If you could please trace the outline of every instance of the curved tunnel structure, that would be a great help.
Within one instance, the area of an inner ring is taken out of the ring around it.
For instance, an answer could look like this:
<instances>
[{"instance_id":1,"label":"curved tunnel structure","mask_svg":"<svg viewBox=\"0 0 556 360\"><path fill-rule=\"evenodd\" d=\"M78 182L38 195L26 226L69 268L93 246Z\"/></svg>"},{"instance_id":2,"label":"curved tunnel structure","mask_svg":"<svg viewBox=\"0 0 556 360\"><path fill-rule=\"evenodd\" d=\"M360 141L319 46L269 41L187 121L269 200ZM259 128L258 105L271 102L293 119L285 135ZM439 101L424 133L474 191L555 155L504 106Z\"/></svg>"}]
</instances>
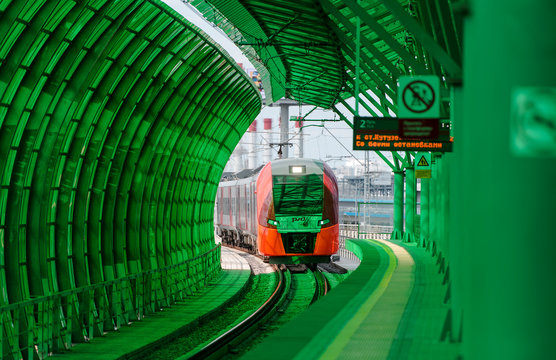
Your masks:
<instances>
[{"instance_id":1,"label":"curved tunnel structure","mask_svg":"<svg viewBox=\"0 0 556 360\"><path fill-rule=\"evenodd\" d=\"M27 351L47 351L87 338L174 301L196 286L219 268L213 234L213 205L219 178L229 155L262 106L258 92L238 66L214 44L167 6L153 0L30 1L0 0L0 238L0 273L4 355L19 357ZM37 344L38 331L29 339L17 334L18 327L35 328L48 325L55 334L49 344ZM48 306L62 321L39 319L36 315L40 306Z\"/></svg>"}]
</instances>

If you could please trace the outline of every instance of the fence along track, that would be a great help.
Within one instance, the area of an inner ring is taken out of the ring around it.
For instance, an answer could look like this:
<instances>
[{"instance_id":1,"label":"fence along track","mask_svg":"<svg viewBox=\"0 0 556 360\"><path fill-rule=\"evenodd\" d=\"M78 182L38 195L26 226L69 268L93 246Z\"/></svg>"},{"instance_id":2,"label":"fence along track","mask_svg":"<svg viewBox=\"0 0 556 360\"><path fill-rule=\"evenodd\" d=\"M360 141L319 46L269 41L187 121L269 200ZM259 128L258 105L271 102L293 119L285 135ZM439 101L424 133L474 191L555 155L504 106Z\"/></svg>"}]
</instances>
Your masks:
<instances>
[{"instance_id":1,"label":"fence along track","mask_svg":"<svg viewBox=\"0 0 556 360\"><path fill-rule=\"evenodd\" d=\"M9 349L4 355L15 359L32 358L34 353L40 358L46 358L50 352L70 348L73 342L88 341L97 336L102 336L106 331L115 330L134 321L140 320L147 314L153 313L184 298L207 284L211 277L220 271L220 244L205 253L180 263L157 269L152 269L113 280L64 291L0 307L0 318L5 330L0 332L0 342L6 341Z\"/></svg>"}]
</instances>

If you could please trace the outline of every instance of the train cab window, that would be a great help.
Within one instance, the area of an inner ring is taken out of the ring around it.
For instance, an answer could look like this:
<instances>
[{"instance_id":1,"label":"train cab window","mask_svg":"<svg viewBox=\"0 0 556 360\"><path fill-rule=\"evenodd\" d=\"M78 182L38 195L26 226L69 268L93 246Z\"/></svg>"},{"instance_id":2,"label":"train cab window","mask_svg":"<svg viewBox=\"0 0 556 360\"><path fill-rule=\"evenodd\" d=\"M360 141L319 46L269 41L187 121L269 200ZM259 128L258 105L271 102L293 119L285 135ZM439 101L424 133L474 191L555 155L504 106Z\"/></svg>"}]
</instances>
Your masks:
<instances>
[{"instance_id":1,"label":"train cab window","mask_svg":"<svg viewBox=\"0 0 556 360\"><path fill-rule=\"evenodd\" d=\"M275 210L276 214L286 215L311 214L321 214L323 209L323 178L322 174L318 174L308 173L310 174L288 175L277 175L273 176L273 194Z\"/></svg>"}]
</instances>

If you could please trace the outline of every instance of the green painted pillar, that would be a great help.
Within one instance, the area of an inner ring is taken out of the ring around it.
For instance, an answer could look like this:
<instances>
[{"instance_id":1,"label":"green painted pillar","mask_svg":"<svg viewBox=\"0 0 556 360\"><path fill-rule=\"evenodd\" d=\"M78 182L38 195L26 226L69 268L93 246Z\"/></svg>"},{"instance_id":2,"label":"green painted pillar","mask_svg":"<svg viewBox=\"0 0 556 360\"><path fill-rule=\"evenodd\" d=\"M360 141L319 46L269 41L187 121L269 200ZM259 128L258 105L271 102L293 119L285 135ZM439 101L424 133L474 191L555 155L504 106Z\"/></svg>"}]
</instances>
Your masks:
<instances>
[{"instance_id":1,"label":"green painted pillar","mask_svg":"<svg viewBox=\"0 0 556 360\"><path fill-rule=\"evenodd\" d=\"M468 270L463 259L464 249L464 233L469 228L461 222L462 212L463 192L456 190L462 188L463 184L462 179L464 175L464 155L462 150L464 141L461 135L464 124L462 120L463 114L463 100L462 96L463 92L461 86L452 88L451 94L451 109L452 129L455 141L454 144L454 150L450 158L451 162L450 171L450 189L451 189L449 209L450 209L450 217L448 226L449 230L449 239L450 257L448 260L450 272L450 291L451 325L450 336L452 341L461 341L462 336L463 296L463 283L464 275Z\"/></svg>"},{"instance_id":2,"label":"green painted pillar","mask_svg":"<svg viewBox=\"0 0 556 360\"><path fill-rule=\"evenodd\" d=\"M556 120L554 96L545 96L547 89L554 91L556 84L555 60L556 56L555 24L556 4L553 0L520 1L514 0L469 1L470 10L464 24L463 127L462 131L464 166L460 190L463 197L461 222L468 230L464 233L465 261L463 340L463 359L546 359L554 357L556 306L555 276L556 272L556 238L554 225L556 217L556 155L536 151L535 147L543 143L556 146ZM536 94L526 101L521 113L513 111L520 104L511 98L514 91L525 88ZM520 155L511 147L516 143L513 130L522 135L521 143L532 152Z\"/></svg>"},{"instance_id":3,"label":"green painted pillar","mask_svg":"<svg viewBox=\"0 0 556 360\"><path fill-rule=\"evenodd\" d=\"M446 258L449 254L450 250L448 241L450 232L448 227L450 216L449 208L450 196L449 176L450 160L451 154L446 153L442 155L442 157L438 159L438 190L436 198L437 205L436 210L437 208L437 229L436 227L437 234L436 238L437 254L440 258L440 269L442 272L446 270Z\"/></svg>"},{"instance_id":4,"label":"green painted pillar","mask_svg":"<svg viewBox=\"0 0 556 360\"><path fill-rule=\"evenodd\" d=\"M436 251L435 249L436 245L435 243L437 235L437 205L436 200L438 179L438 169L437 158L433 152L431 159L431 178L429 181L429 241L427 241L426 248L434 253L435 255Z\"/></svg>"},{"instance_id":5,"label":"green painted pillar","mask_svg":"<svg viewBox=\"0 0 556 360\"><path fill-rule=\"evenodd\" d=\"M403 233L403 206L404 184L404 174L403 170L395 170L394 173L394 228L390 239L397 240L401 240Z\"/></svg>"},{"instance_id":6,"label":"green painted pillar","mask_svg":"<svg viewBox=\"0 0 556 360\"><path fill-rule=\"evenodd\" d=\"M420 211L420 228L419 245L426 248L429 237L429 218L430 214L429 209L430 191L430 179L426 178L421 178L421 188Z\"/></svg>"},{"instance_id":7,"label":"green painted pillar","mask_svg":"<svg viewBox=\"0 0 556 360\"><path fill-rule=\"evenodd\" d=\"M413 166L411 166L406 168L405 172L406 188L406 197L405 208L406 212L405 221L405 230L403 234L403 242L415 242L415 226L416 204L416 187L415 170Z\"/></svg>"}]
</instances>

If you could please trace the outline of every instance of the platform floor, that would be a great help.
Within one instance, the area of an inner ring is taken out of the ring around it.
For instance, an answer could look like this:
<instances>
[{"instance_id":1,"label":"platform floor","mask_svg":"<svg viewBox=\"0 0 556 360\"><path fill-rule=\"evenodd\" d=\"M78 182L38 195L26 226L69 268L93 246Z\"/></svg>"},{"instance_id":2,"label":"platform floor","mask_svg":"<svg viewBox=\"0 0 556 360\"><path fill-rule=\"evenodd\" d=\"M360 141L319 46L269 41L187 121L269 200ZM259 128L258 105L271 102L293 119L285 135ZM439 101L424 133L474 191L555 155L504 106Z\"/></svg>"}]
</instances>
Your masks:
<instances>
[{"instance_id":1,"label":"platform floor","mask_svg":"<svg viewBox=\"0 0 556 360\"><path fill-rule=\"evenodd\" d=\"M457 359L458 345L441 340L447 309L443 303L446 287L442 285L443 278L430 254L415 246L381 240L352 240L358 248L355 252L362 257L361 264L346 280L308 310L268 337L245 355L244 359L417 359Z\"/></svg>"},{"instance_id":2,"label":"platform floor","mask_svg":"<svg viewBox=\"0 0 556 360\"><path fill-rule=\"evenodd\" d=\"M244 258L225 248L222 248L222 263L224 269L218 277L210 281L209 285L194 295L181 302L154 314L149 315L140 321L135 321L129 326L123 326L118 331L108 332L105 336L96 338L87 343L77 344L68 351L61 354L54 354L54 358L86 360L111 359L117 359L125 356L144 353L174 337L178 336L197 324L199 319L224 306L227 301L240 293L247 285L251 272L248 262Z\"/></svg>"},{"instance_id":3,"label":"platform floor","mask_svg":"<svg viewBox=\"0 0 556 360\"><path fill-rule=\"evenodd\" d=\"M444 302L446 287L442 282L443 278L433 257L423 249L411 244L378 240L353 240L353 251L363 260L346 280L308 310L265 339L242 358L251 359L371 359L395 360L400 359L457 359L458 345L443 340L446 316L448 309ZM85 344L79 344L66 353L53 355L57 358L86 360L91 359L115 359L135 354L143 353L194 326L199 318L219 308L245 288L251 275L250 255L227 248L222 248L222 265L225 270L204 289L194 296L165 310Z\"/></svg>"},{"instance_id":4,"label":"platform floor","mask_svg":"<svg viewBox=\"0 0 556 360\"><path fill-rule=\"evenodd\" d=\"M248 259L240 252L236 250L222 246L221 249L221 263L222 269L227 270L242 270L251 271Z\"/></svg>"},{"instance_id":5,"label":"platform floor","mask_svg":"<svg viewBox=\"0 0 556 360\"><path fill-rule=\"evenodd\" d=\"M251 269L253 275L265 274L274 272L275 268L271 265L262 261L259 257L250 254L236 249L222 246L222 259L221 261L223 269Z\"/></svg>"}]
</instances>

